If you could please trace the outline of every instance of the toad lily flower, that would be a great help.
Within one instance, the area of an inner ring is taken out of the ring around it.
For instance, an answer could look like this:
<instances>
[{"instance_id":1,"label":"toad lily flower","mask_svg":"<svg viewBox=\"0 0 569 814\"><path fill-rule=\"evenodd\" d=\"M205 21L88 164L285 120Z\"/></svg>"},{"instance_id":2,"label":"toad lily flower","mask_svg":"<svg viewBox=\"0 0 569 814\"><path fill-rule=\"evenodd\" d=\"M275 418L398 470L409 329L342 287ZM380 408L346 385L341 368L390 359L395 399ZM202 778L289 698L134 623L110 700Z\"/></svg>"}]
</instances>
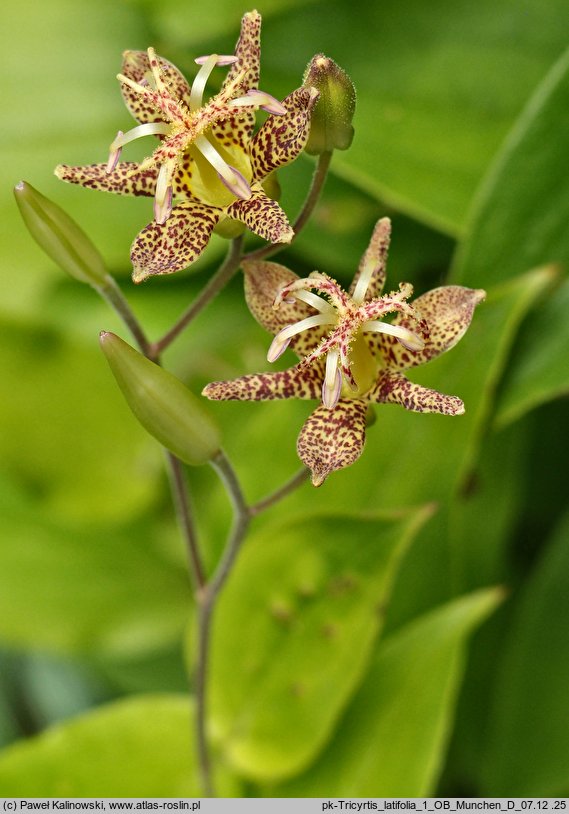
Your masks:
<instances>
[{"instance_id":1,"label":"toad lily flower","mask_svg":"<svg viewBox=\"0 0 569 814\"><path fill-rule=\"evenodd\" d=\"M317 487L334 471L350 465L361 455L364 445L368 408L375 403L396 403L411 411L458 415L464 412L463 402L457 397L443 394L412 382L405 377L403 371L428 361L453 347L463 336L470 324L476 305L484 299L486 292L457 286L440 287L423 294L411 304L412 286L403 283L397 292L382 295L391 227L389 219L385 218L377 223L370 244L363 256L349 293L324 274L314 273L303 279L279 264L268 262L244 263L246 297L250 309L259 323L276 336L268 352L268 361L274 361L288 346L301 358L300 364L285 371L247 375L230 381L215 382L206 386L202 394L213 400L265 400L283 398L322 399L322 404L309 416L296 443L299 457L312 471L312 482ZM387 315L394 315L390 322L384 321Z\"/></svg>"},{"instance_id":2,"label":"toad lily flower","mask_svg":"<svg viewBox=\"0 0 569 814\"><path fill-rule=\"evenodd\" d=\"M146 52L128 51L124 54L122 74L118 74L124 101L139 125L125 133L120 131L111 145L108 163L81 167L59 166L55 172L62 180L90 188L125 195L154 197L154 220L135 239L131 251L135 283L152 275L172 273L188 266L198 258L207 244L214 228L227 218L240 222L271 243L290 242L293 232L283 210L265 191L262 183L271 184L270 173L295 159L304 147L309 134L311 110L319 94L312 87L302 87L290 94L282 103L258 88L260 59L260 15L254 11L244 15L234 57L214 54L196 59L201 66L191 87L176 67L150 49ZM123 146L143 136L156 136L160 141L151 156L140 163L119 161ZM220 92L206 103L202 100L206 83L215 65L230 66ZM255 135L255 113L260 107L272 114Z\"/></svg>"}]
</instances>

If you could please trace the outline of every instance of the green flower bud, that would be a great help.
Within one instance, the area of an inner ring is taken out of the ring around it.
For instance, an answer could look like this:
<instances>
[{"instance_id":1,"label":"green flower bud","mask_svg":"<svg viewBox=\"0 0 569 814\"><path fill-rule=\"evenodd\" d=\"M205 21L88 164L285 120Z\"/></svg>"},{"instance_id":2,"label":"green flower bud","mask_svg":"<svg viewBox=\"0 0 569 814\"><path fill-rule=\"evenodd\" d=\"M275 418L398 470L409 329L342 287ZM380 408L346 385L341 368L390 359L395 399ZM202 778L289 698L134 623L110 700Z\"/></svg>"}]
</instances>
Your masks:
<instances>
[{"instance_id":1,"label":"green flower bud","mask_svg":"<svg viewBox=\"0 0 569 814\"><path fill-rule=\"evenodd\" d=\"M336 149L344 150L349 148L353 139L354 129L351 124L355 110L356 95L354 86L348 75L331 59L322 54L317 54L308 65L304 75L303 84L317 89L321 93L312 113L310 135L305 149L308 154L316 155Z\"/></svg>"},{"instance_id":2,"label":"green flower bud","mask_svg":"<svg viewBox=\"0 0 569 814\"><path fill-rule=\"evenodd\" d=\"M64 210L44 196L26 182L22 181L14 189L15 198L24 221L31 235L49 257L74 279L96 287L105 285L108 280L103 258L92 242L76 223Z\"/></svg>"},{"instance_id":3,"label":"green flower bud","mask_svg":"<svg viewBox=\"0 0 569 814\"><path fill-rule=\"evenodd\" d=\"M203 465L212 459L220 449L220 434L218 428L200 400L173 375L148 359L113 333L103 331L100 335L100 344L120 388L129 406L143 427L166 448L187 464L194 466Z\"/></svg>"}]
</instances>

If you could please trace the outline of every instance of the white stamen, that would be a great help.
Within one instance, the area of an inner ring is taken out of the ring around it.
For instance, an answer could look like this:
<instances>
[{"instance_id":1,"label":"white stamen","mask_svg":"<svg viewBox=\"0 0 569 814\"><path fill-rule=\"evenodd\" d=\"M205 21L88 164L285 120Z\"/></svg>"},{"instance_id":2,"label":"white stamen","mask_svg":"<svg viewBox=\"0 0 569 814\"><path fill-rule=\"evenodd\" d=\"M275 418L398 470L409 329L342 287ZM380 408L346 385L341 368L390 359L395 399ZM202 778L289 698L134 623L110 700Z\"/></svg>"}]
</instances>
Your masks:
<instances>
[{"instance_id":1,"label":"white stamen","mask_svg":"<svg viewBox=\"0 0 569 814\"><path fill-rule=\"evenodd\" d=\"M172 167L171 166L171 162L165 162L160 168L157 179L155 193L155 199L159 207L164 203L170 183Z\"/></svg>"},{"instance_id":2,"label":"white stamen","mask_svg":"<svg viewBox=\"0 0 569 814\"><path fill-rule=\"evenodd\" d=\"M338 350L328 352L326 359L326 371L322 389L322 399L323 405L329 409L333 409L336 405L340 396L342 384L342 376L338 366Z\"/></svg>"},{"instance_id":3,"label":"white stamen","mask_svg":"<svg viewBox=\"0 0 569 814\"><path fill-rule=\"evenodd\" d=\"M207 81L217 62L218 54L213 54L207 57L195 78L191 88L190 99L190 111L193 112L199 109L202 105L202 100L203 94Z\"/></svg>"},{"instance_id":4,"label":"white stamen","mask_svg":"<svg viewBox=\"0 0 569 814\"><path fill-rule=\"evenodd\" d=\"M217 171L220 178L230 191L238 197L244 199L249 199L251 196L251 189L249 184L245 178L239 171L227 164L221 156L205 136L201 135L195 139L194 144L209 162Z\"/></svg>"},{"instance_id":5,"label":"white stamen","mask_svg":"<svg viewBox=\"0 0 569 814\"><path fill-rule=\"evenodd\" d=\"M225 66L233 64L238 61L238 57L234 55L216 55L217 59L215 65L218 66ZM211 55L207 55L195 58L194 62L199 65L205 64Z\"/></svg>"},{"instance_id":6,"label":"white stamen","mask_svg":"<svg viewBox=\"0 0 569 814\"><path fill-rule=\"evenodd\" d=\"M282 339L281 332L275 336L267 352L267 360L271 363L275 362L285 351L290 343L290 338L286 339Z\"/></svg>"},{"instance_id":7,"label":"white stamen","mask_svg":"<svg viewBox=\"0 0 569 814\"><path fill-rule=\"evenodd\" d=\"M396 337L409 351L416 352L422 350L425 346L424 340L417 334L403 327L379 321L380 320L374 320L363 323L362 328L363 331L371 331L388 334Z\"/></svg>"},{"instance_id":8,"label":"white stamen","mask_svg":"<svg viewBox=\"0 0 569 814\"><path fill-rule=\"evenodd\" d=\"M165 223L172 211L172 200L173 194L171 185L166 190L163 201L160 203L155 197L154 202L154 216L156 223L161 224Z\"/></svg>"},{"instance_id":9,"label":"white stamen","mask_svg":"<svg viewBox=\"0 0 569 814\"><path fill-rule=\"evenodd\" d=\"M374 260L368 260L365 264L359 277L352 298L355 303L359 305L363 303L366 295L369 284L370 284L372 275L376 267L376 264Z\"/></svg>"},{"instance_id":10,"label":"white stamen","mask_svg":"<svg viewBox=\"0 0 569 814\"><path fill-rule=\"evenodd\" d=\"M331 304L319 296L311 292L299 290L299 291L294 292L294 297L307 303L322 313L336 313L335 310ZM292 302L294 302L293 298Z\"/></svg>"},{"instance_id":11,"label":"white stamen","mask_svg":"<svg viewBox=\"0 0 569 814\"><path fill-rule=\"evenodd\" d=\"M230 167L234 176L234 180L230 182L219 173L218 176L222 183L237 197L244 200L247 200L251 198L252 192L249 184L244 176L239 171L232 167Z\"/></svg>"},{"instance_id":12,"label":"white stamen","mask_svg":"<svg viewBox=\"0 0 569 814\"><path fill-rule=\"evenodd\" d=\"M164 122L155 122L153 123L147 123L139 125L124 133L120 130L110 147L111 152L121 149L128 143L139 138L149 135L169 135L172 126Z\"/></svg>"},{"instance_id":13,"label":"white stamen","mask_svg":"<svg viewBox=\"0 0 569 814\"><path fill-rule=\"evenodd\" d=\"M329 318L318 314L306 318L286 327L277 333L271 345L267 354L267 358L269 362L274 362L282 355L291 341L292 337L310 328L322 325L329 324Z\"/></svg>"},{"instance_id":14,"label":"white stamen","mask_svg":"<svg viewBox=\"0 0 569 814\"><path fill-rule=\"evenodd\" d=\"M264 110L275 115L283 115L287 113L287 109L276 98L265 92L255 89L249 89L246 94L231 101L229 105L233 107L244 107L251 106L260 107Z\"/></svg>"},{"instance_id":15,"label":"white stamen","mask_svg":"<svg viewBox=\"0 0 569 814\"><path fill-rule=\"evenodd\" d=\"M114 147L115 142L114 141L110 148L109 156L106 168L106 173L109 174L115 169L119 160L122 151L122 147ZM115 141L120 138L123 134L123 132L119 130L116 137Z\"/></svg>"}]
</instances>

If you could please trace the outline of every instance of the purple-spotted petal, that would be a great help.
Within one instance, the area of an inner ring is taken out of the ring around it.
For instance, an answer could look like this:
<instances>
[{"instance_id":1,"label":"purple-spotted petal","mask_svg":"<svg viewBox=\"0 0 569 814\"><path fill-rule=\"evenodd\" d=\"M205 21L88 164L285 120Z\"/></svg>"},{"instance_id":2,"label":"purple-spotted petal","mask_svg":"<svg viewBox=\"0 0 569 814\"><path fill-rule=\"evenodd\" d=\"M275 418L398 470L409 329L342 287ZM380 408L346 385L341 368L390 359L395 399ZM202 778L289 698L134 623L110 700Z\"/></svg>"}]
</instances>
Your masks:
<instances>
[{"instance_id":1,"label":"purple-spotted petal","mask_svg":"<svg viewBox=\"0 0 569 814\"><path fill-rule=\"evenodd\" d=\"M163 121L163 115L146 99L127 85L121 82L121 90L125 103L131 114L139 123L156 122ZM129 51L124 51L121 73L138 84L146 84L147 80L146 76L150 71L150 65L148 55L145 51ZM159 63L165 79L173 97L180 99L187 105L189 104L190 92L189 84L179 70L166 59L159 57Z\"/></svg>"},{"instance_id":2,"label":"purple-spotted petal","mask_svg":"<svg viewBox=\"0 0 569 814\"><path fill-rule=\"evenodd\" d=\"M205 205L197 201L192 201L181 204L172 210L171 215L164 224L153 222L143 229L135 239L131 248L131 259L133 266L133 280L138 283L151 276L172 273L186 268L200 256L209 241L213 229L222 215L222 210Z\"/></svg>"},{"instance_id":3,"label":"purple-spotted petal","mask_svg":"<svg viewBox=\"0 0 569 814\"><path fill-rule=\"evenodd\" d=\"M428 334L424 348L416 352L410 352L393 337L386 334L369 334L369 341L372 351L380 354L388 368L403 370L424 363L454 347L463 336L470 325L475 308L485 297L485 292L458 286L447 286L434 289L422 295L413 302L413 306L417 313L427 324ZM405 315L398 315L392 322L416 332L417 325Z\"/></svg>"},{"instance_id":4,"label":"purple-spotted petal","mask_svg":"<svg viewBox=\"0 0 569 814\"><path fill-rule=\"evenodd\" d=\"M260 75L260 43L261 17L258 12L254 11L245 14L242 19L240 35L234 51L239 60L230 67L222 88L231 87L239 76L246 71L236 88L233 97L245 95L249 90L257 89ZM256 119L254 110L241 109L235 115L223 121L215 123L212 128L213 135L225 146L237 145L242 148L248 143L253 133Z\"/></svg>"},{"instance_id":5,"label":"purple-spotted petal","mask_svg":"<svg viewBox=\"0 0 569 814\"><path fill-rule=\"evenodd\" d=\"M409 381L406 377L399 373L384 371L380 376L375 386L366 397L372 402L383 403L393 403L398 404L411 411L429 413L438 413L446 415L459 415L464 413L464 405L461 399L457 397L443 394L437 391Z\"/></svg>"},{"instance_id":6,"label":"purple-spotted petal","mask_svg":"<svg viewBox=\"0 0 569 814\"><path fill-rule=\"evenodd\" d=\"M321 405L309 416L302 429L297 442L297 452L303 463L312 470L312 483L319 487L332 472L349 466L359 458L363 450L365 438L367 403L361 400L340 399L333 410Z\"/></svg>"},{"instance_id":7,"label":"purple-spotted petal","mask_svg":"<svg viewBox=\"0 0 569 814\"><path fill-rule=\"evenodd\" d=\"M292 162L304 148L309 135L311 111L318 97L318 93L314 89L302 87L296 90L284 99L282 103L287 112L280 116L270 116L254 137L251 143L251 157L254 175L254 179L261 180L273 171Z\"/></svg>"},{"instance_id":8,"label":"purple-spotted petal","mask_svg":"<svg viewBox=\"0 0 569 814\"><path fill-rule=\"evenodd\" d=\"M61 180L91 189L129 196L154 196L158 172L158 167L139 172L137 163L129 162L120 162L111 173L107 173L107 164L95 164L83 166L76 166L60 165L55 168L55 175Z\"/></svg>"},{"instance_id":9,"label":"purple-spotted petal","mask_svg":"<svg viewBox=\"0 0 569 814\"><path fill-rule=\"evenodd\" d=\"M285 301L276 309L272 308L278 293L282 287L298 279L297 275L280 264L266 261L243 262L245 296L249 309L259 324L269 332L275 335L284 328L316 313L316 310L303 302L296 300L291 303ZM301 359L319 344L328 331L325 327L314 327L291 337L289 346Z\"/></svg>"},{"instance_id":10,"label":"purple-spotted petal","mask_svg":"<svg viewBox=\"0 0 569 814\"><path fill-rule=\"evenodd\" d=\"M284 371L245 375L236 379L210 383L204 389L202 394L212 400L226 400L259 401L294 398L303 399L320 399L323 376L323 364L318 364L308 369L297 366Z\"/></svg>"},{"instance_id":11,"label":"purple-spotted petal","mask_svg":"<svg viewBox=\"0 0 569 814\"><path fill-rule=\"evenodd\" d=\"M391 233L391 222L389 218L382 218L377 222L369 244L360 262L358 270L350 287L349 292L358 303L379 297L383 291L386 275L386 265Z\"/></svg>"},{"instance_id":12,"label":"purple-spotted petal","mask_svg":"<svg viewBox=\"0 0 569 814\"><path fill-rule=\"evenodd\" d=\"M251 190L251 196L245 200L239 199L225 209L229 217L241 221L253 232L271 243L288 243L292 240L294 233L289 223L286 215L277 202L267 196L261 188Z\"/></svg>"},{"instance_id":13,"label":"purple-spotted petal","mask_svg":"<svg viewBox=\"0 0 569 814\"><path fill-rule=\"evenodd\" d=\"M256 10L244 14L241 23L240 34L235 49L235 55L239 60L232 65L224 82L223 87L230 85L244 71L246 72L238 87L238 92L234 95L242 95L251 89L257 89L260 75L260 50L261 16Z\"/></svg>"}]
</instances>

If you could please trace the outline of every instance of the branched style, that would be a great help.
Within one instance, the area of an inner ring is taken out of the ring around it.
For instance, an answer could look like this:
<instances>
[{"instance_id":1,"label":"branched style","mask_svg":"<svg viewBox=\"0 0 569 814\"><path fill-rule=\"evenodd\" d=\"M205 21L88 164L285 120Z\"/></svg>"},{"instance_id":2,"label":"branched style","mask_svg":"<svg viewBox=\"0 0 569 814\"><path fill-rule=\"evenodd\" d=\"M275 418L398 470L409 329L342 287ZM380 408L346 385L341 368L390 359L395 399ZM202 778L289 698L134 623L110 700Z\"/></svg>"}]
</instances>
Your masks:
<instances>
[{"instance_id":1,"label":"branched style","mask_svg":"<svg viewBox=\"0 0 569 814\"><path fill-rule=\"evenodd\" d=\"M274 198L278 188L272 173L294 160L304 148L309 134L311 112L319 94L314 88L302 86L280 102L259 88L261 15L254 11L244 15L234 57L214 54L196 59L201 66L191 87L176 67L149 48L147 52L126 51L121 72L118 76L126 106L139 125L124 133L120 130L111 145L108 163L83 166L58 165L55 172L60 179L88 188L130 196L154 197L154 219L136 238L131 249L134 282L140 282L150 276L176 272L192 264L205 249L213 231L225 221L238 222L271 243L289 243L294 234L286 215ZM130 142L149 135L159 140L151 156L139 164L119 161L123 148ZM219 93L204 104L203 97L207 79L216 65L231 66ZM262 108L271 115L255 133L255 111Z\"/></svg>"},{"instance_id":2,"label":"branched style","mask_svg":"<svg viewBox=\"0 0 569 814\"><path fill-rule=\"evenodd\" d=\"M379 220L348 294L331 278L317 272L302 280L280 264L265 262L244 263L246 298L251 311L259 323L276 336L268 352L268 361L274 361L288 346L301 358L300 364L285 371L247 375L233 380L210 383L202 393L212 400L263 400L285 398L321 399L322 403L307 420L299 436L297 446L299 457L312 471L312 483L318 487L334 471L350 465L362 454L365 438L368 408L375 403L396 403L411 411L459 415L465 411L461 398L444 394L409 381L402 371L424 363L453 347L462 337L470 324L476 305L484 299L485 292L457 286L440 287L423 294L411 304L412 286L403 283L398 291L382 296L391 226L389 218ZM393 314L388 323L384 318Z\"/></svg>"}]
</instances>

